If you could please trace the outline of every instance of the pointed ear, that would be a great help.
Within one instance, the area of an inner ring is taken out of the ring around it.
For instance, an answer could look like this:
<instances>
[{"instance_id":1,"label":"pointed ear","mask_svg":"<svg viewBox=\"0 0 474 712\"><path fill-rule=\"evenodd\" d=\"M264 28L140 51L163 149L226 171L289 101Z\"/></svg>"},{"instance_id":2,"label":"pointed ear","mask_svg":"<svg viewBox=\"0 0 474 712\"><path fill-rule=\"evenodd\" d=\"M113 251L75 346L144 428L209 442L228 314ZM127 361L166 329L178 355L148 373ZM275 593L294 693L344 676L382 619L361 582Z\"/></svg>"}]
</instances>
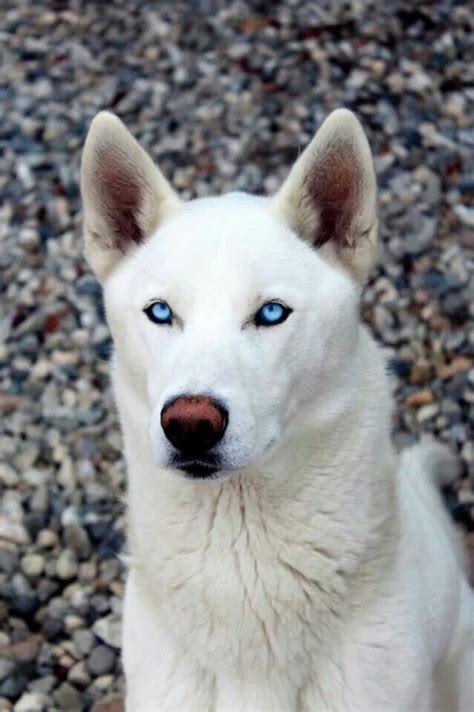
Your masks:
<instances>
[{"instance_id":1,"label":"pointed ear","mask_svg":"<svg viewBox=\"0 0 474 712\"><path fill-rule=\"evenodd\" d=\"M81 189L83 201L85 242L85 254L98 278L102 281L117 264L123 255L149 237L168 214L177 208L179 200L171 187L151 159L116 116L107 112L101 112L93 120L84 146L81 171Z\"/></svg>"},{"instance_id":2,"label":"pointed ear","mask_svg":"<svg viewBox=\"0 0 474 712\"><path fill-rule=\"evenodd\" d=\"M377 244L376 183L370 147L360 123L349 110L339 109L331 113L293 167L288 177L274 199L274 208L278 216L290 225L293 230L331 259L338 260L359 281L365 281L375 259Z\"/></svg>"}]
</instances>

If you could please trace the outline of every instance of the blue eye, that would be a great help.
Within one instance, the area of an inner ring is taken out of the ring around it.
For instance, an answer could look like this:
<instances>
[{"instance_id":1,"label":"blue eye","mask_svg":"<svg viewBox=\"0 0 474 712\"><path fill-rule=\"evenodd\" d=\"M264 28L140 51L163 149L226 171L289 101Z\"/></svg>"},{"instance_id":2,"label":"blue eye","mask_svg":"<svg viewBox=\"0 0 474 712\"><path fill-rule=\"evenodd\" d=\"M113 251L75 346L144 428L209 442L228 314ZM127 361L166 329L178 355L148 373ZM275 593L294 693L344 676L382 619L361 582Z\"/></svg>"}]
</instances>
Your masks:
<instances>
[{"instance_id":1,"label":"blue eye","mask_svg":"<svg viewBox=\"0 0 474 712\"><path fill-rule=\"evenodd\" d=\"M172 313L171 309L166 302L162 301L157 301L152 303L144 309L144 311L148 318L153 322L157 324L163 325L172 323Z\"/></svg>"},{"instance_id":2,"label":"blue eye","mask_svg":"<svg viewBox=\"0 0 474 712\"><path fill-rule=\"evenodd\" d=\"M278 302L268 302L259 309L255 316L255 322L256 326L272 326L280 324L286 320L292 311L291 309Z\"/></svg>"}]
</instances>

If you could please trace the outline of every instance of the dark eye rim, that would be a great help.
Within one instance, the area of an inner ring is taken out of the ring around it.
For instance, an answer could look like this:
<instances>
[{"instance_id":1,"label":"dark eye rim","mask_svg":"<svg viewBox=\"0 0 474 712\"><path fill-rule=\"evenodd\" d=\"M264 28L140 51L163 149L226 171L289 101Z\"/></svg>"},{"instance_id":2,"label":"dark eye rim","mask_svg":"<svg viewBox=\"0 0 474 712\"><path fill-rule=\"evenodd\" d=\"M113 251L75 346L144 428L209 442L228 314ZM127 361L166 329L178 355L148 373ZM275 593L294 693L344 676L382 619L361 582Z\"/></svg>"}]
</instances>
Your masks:
<instances>
[{"instance_id":1,"label":"dark eye rim","mask_svg":"<svg viewBox=\"0 0 474 712\"><path fill-rule=\"evenodd\" d=\"M170 306L163 300L158 299L149 303L143 310L144 313L151 322L158 325L163 326L171 325L174 317L173 312ZM163 304L167 306L170 312L169 319L164 321L156 319L153 314L152 309L157 304Z\"/></svg>"},{"instance_id":2,"label":"dark eye rim","mask_svg":"<svg viewBox=\"0 0 474 712\"><path fill-rule=\"evenodd\" d=\"M261 305L261 306L257 311L254 317L254 323L256 327L271 327L276 326L286 321L293 311L292 309L282 302L276 299L270 300ZM277 304L282 307L283 311L281 318L271 323L266 322L259 319L259 315L264 307L269 304Z\"/></svg>"}]
</instances>

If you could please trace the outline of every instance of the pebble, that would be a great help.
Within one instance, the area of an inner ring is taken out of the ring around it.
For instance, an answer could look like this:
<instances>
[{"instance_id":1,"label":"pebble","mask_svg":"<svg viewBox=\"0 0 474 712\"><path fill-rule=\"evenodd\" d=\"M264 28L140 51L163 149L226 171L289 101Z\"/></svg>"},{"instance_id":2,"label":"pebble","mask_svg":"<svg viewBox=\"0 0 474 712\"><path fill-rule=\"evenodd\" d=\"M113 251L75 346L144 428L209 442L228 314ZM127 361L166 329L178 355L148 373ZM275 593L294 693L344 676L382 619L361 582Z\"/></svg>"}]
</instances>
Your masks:
<instances>
[{"instance_id":1,"label":"pebble","mask_svg":"<svg viewBox=\"0 0 474 712\"><path fill-rule=\"evenodd\" d=\"M448 379L458 374L467 372L470 369L474 362L468 358L460 356L455 358L449 363L439 363L436 368L436 373L438 377L444 380Z\"/></svg>"},{"instance_id":2,"label":"pebble","mask_svg":"<svg viewBox=\"0 0 474 712\"><path fill-rule=\"evenodd\" d=\"M407 397L405 402L408 407L421 408L419 407L425 406L433 402L434 398L433 392L429 389L423 389L425 390L418 391L412 394Z\"/></svg>"},{"instance_id":3,"label":"pebble","mask_svg":"<svg viewBox=\"0 0 474 712\"><path fill-rule=\"evenodd\" d=\"M81 703L81 699L77 690L67 682L63 682L53 694L54 701L58 708L62 712L81 712L82 707Z\"/></svg>"},{"instance_id":4,"label":"pebble","mask_svg":"<svg viewBox=\"0 0 474 712\"><path fill-rule=\"evenodd\" d=\"M63 581L72 579L76 576L78 567L76 555L71 549L64 549L59 556L56 565L56 576Z\"/></svg>"},{"instance_id":5,"label":"pebble","mask_svg":"<svg viewBox=\"0 0 474 712\"><path fill-rule=\"evenodd\" d=\"M42 573L44 569L45 563L43 556L36 554L30 554L23 557L20 562L22 571L30 578L35 578L39 577Z\"/></svg>"},{"instance_id":6,"label":"pebble","mask_svg":"<svg viewBox=\"0 0 474 712\"><path fill-rule=\"evenodd\" d=\"M47 529L43 529L38 533L37 538L37 544L40 548L49 549L54 547L58 544L59 540L58 535L54 531Z\"/></svg>"},{"instance_id":7,"label":"pebble","mask_svg":"<svg viewBox=\"0 0 474 712\"><path fill-rule=\"evenodd\" d=\"M13 521L0 513L0 539L4 539L12 542L16 544L23 545L29 543L29 537L28 533L23 525L17 521Z\"/></svg>"},{"instance_id":8,"label":"pebble","mask_svg":"<svg viewBox=\"0 0 474 712\"><path fill-rule=\"evenodd\" d=\"M105 643L114 648L119 649L121 645L121 622L119 617L113 613L109 615L99 619L93 625L93 631L98 638Z\"/></svg>"},{"instance_id":9,"label":"pebble","mask_svg":"<svg viewBox=\"0 0 474 712\"><path fill-rule=\"evenodd\" d=\"M46 712L50 709L51 701L49 697L43 694L37 692L29 693L22 694L22 696L15 705L14 712Z\"/></svg>"},{"instance_id":10,"label":"pebble","mask_svg":"<svg viewBox=\"0 0 474 712\"><path fill-rule=\"evenodd\" d=\"M101 676L111 672L115 664L115 653L111 648L105 645L99 645L93 649L87 661L87 670L95 677Z\"/></svg>"},{"instance_id":11,"label":"pebble","mask_svg":"<svg viewBox=\"0 0 474 712\"><path fill-rule=\"evenodd\" d=\"M75 685L86 687L91 681L91 677L88 671L87 671L85 662L81 661L72 666L69 671L67 677L68 680Z\"/></svg>"},{"instance_id":12,"label":"pebble","mask_svg":"<svg viewBox=\"0 0 474 712\"><path fill-rule=\"evenodd\" d=\"M462 223L467 226L473 228L474 226L474 208L469 208L464 205L456 205L452 210Z\"/></svg>"},{"instance_id":13,"label":"pebble","mask_svg":"<svg viewBox=\"0 0 474 712\"><path fill-rule=\"evenodd\" d=\"M113 695L106 697L93 705L91 712L125 712L124 701L122 696L116 695Z\"/></svg>"},{"instance_id":14,"label":"pebble","mask_svg":"<svg viewBox=\"0 0 474 712\"><path fill-rule=\"evenodd\" d=\"M15 487L18 483L19 477L16 471L10 466L6 463L0 463L0 483L8 487Z\"/></svg>"},{"instance_id":15,"label":"pebble","mask_svg":"<svg viewBox=\"0 0 474 712\"><path fill-rule=\"evenodd\" d=\"M439 410L439 407L436 403L431 405L425 405L420 407L417 413L417 419L419 423L423 423L430 420L438 414Z\"/></svg>"},{"instance_id":16,"label":"pebble","mask_svg":"<svg viewBox=\"0 0 474 712\"><path fill-rule=\"evenodd\" d=\"M15 668L15 663L7 658L0 658L0 683L11 674Z\"/></svg>"},{"instance_id":17,"label":"pebble","mask_svg":"<svg viewBox=\"0 0 474 712\"><path fill-rule=\"evenodd\" d=\"M72 638L75 644L82 656L88 656L94 646L95 642L95 638L93 633L89 630L85 629L81 629L73 632Z\"/></svg>"}]
</instances>

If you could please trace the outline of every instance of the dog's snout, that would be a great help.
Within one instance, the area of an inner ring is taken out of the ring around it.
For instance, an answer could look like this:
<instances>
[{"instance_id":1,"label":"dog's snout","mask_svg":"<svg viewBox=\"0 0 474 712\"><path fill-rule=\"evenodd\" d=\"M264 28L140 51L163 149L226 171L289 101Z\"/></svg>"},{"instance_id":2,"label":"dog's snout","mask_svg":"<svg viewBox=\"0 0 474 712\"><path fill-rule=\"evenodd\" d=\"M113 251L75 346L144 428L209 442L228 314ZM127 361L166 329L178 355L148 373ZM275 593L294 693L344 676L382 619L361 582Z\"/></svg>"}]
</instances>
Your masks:
<instances>
[{"instance_id":1,"label":"dog's snout","mask_svg":"<svg viewBox=\"0 0 474 712\"><path fill-rule=\"evenodd\" d=\"M164 407L161 413L161 425L167 438L175 448L185 455L198 456L207 452L221 440L226 430L229 415L225 409L209 396L181 396Z\"/></svg>"}]
</instances>

